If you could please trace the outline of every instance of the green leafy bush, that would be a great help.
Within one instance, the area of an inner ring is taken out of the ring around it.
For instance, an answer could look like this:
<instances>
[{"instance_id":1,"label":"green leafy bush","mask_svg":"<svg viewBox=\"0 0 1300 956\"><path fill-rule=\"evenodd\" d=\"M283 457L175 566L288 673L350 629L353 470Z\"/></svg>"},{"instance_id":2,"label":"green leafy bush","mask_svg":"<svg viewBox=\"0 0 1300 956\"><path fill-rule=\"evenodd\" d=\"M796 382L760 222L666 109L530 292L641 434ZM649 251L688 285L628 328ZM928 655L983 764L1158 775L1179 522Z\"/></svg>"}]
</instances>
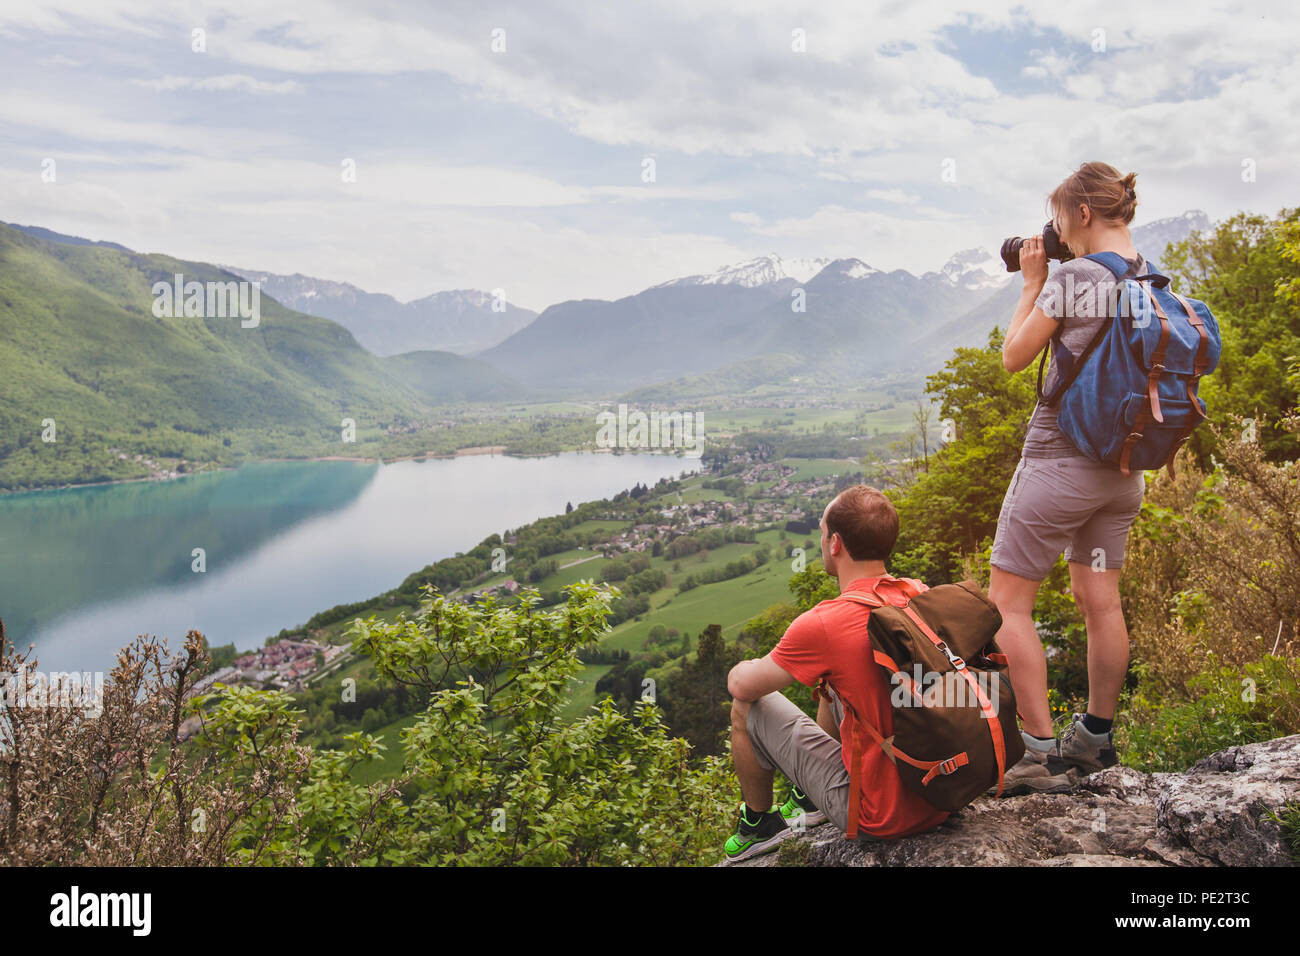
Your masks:
<instances>
[{"instance_id":1,"label":"green leafy bush","mask_svg":"<svg viewBox=\"0 0 1300 956\"><path fill-rule=\"evenodd\" d=\"M1116 730L1122 763L1146 772L1184 770L1206 755L1231 746L1269 740L1293 732L1286 726L1300 698L1300 660L1265 655L1260 661L1246 664L1243 670L1221 664L1212 657L1205 671L1191 680L1189 699L1170 699L1154 690L1149 680L1144 680L1122 703ZM1148 666L1135 665L1141 676L1147 676Z\"/></svg>"}]
</instances>

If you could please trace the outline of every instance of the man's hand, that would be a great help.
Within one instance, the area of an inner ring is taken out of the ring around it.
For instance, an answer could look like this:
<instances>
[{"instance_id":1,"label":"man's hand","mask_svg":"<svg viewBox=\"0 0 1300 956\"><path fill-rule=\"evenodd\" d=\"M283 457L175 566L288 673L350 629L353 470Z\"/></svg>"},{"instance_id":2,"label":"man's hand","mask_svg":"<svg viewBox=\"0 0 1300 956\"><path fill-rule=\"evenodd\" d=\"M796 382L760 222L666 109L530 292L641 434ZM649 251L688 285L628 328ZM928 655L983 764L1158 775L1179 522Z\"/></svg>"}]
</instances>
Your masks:
<instances>
[{"instance_id":1,"label":"man's hand","mask_svg":"<svg viewBox=\"0 0 1300 956\"><path fill-rule=\"evenodd\" d=\"M780 690L794 682L794 677L774 662L769 654L763 658L741 661L733 667L728 676L728 691L735 700L753 702L769 694Z\"/></svg>"}]
</instances>

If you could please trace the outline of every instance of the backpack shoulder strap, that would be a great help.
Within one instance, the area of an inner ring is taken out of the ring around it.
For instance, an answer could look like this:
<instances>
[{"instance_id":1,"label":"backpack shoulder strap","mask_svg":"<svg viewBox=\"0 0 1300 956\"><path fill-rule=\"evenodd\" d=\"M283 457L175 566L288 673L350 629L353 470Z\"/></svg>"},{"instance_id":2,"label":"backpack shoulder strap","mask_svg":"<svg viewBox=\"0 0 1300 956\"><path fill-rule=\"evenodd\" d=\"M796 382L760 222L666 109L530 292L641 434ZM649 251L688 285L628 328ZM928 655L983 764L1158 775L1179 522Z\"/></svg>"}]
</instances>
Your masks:
<instances>
[{"instance_id":1,"label":"backpack shoulder strap","mask_svg":"<svg viewBox=\"0 0 1300 956\"><path fill-rule=\"evenodd\" d=\"M850 591L842 592L837 598L831 600L845 599L852 600L870 607L882 607L889 603L880 596L878 589L880 584L886 582L900 584L911 591L909 598L925 590L924 583L916 579L908 578L899 578L887 574L877 579L876 583L869 592L857 591Z\"/></svg>"},{"instance_id":2,"label":"backpack shoulder strap","mask_svg":"<svg viewBox=\"0 0 1300 956\"><path fill-rule=\"evenodd\" d=\"M1102 341L1111 326L1107 323L1102 323L1079 357L1071 366L1069 371L1049 396L1043 393L1043 375L1050 345L1044 347L1040 357L1036 390L1038 400L1049 407L1055 404L1081 373L1088 359ZM1107 267L1120 282L1135 277L1140 280L1157 277L1167 283L1168 279L1157 273L1136 277L1136 268L1116 252L1105 251L1082 256Z\"/></svg>"},{"instance_id":3,"label":"backpack shoulder strap","mask_svg":"<svg viewBox=\"0 0 1300 956\"><path fill-rule=\"evenodd\" d=\"M1094 261L1106 267L1120 280L1128 278L1136 274L1136 268L1119 254L1111 251L1094 252L1081 257Z\"/></svg>"}]
</instances>

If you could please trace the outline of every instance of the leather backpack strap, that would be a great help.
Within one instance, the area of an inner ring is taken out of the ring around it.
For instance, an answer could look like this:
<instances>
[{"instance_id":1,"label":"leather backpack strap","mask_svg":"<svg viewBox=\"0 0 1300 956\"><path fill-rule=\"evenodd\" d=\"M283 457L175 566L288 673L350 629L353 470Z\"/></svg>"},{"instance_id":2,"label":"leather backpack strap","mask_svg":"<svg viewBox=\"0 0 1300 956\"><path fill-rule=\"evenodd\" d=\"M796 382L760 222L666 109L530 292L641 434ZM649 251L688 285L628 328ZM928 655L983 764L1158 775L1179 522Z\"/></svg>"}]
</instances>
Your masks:
<instances>
[{"instance_id":1,"label":"leather backpack strap","mask_svg":"<svg viewBox=\"0 0 1300 956\"><path fill-rule=\"evenodd\" d=\"M1186 392L1192 407L1194 414L1180 433L1167 458L1165 464L1171 479L1176 478L1175 463L1176 456L1186 442L1197 425L1206 418L1197 395L1197 389L1199 381L1209 364L1208 358L1209 338L1203 321L1194 307L1185 297L1170 290L1174 297L1186 311L1189 321L1198 334L1199 338L1192 376L1186 387Z\"/></svg>"},{"instance_id":2,"label":"leather backpack strap","mask_svg":"<svg viewBox=\"0 0 1300 956\"><path fill-rule=\"evenodd\" d=\"M1156 273L1138 277L1138 281L1152 280L1152 288L1148 289L1149 298L1160 323L1160 335L1152 355L1152 363L1147 375L1147 402L1139 411L1134 423L1133 430L1126 438L1121 448L1119 459L1120 472L1127 478L1130 474L1130 460L1133 447L1143 438L1146 425L1153 419L1163 424L1164 418L1159 404L1158 385L1160 376L1165 370L1164 362L1171 330L1167 315L1155 294ZM1167 284L1168 280L1162 276L1157 276Z\"/></svg>"}]
</instances>

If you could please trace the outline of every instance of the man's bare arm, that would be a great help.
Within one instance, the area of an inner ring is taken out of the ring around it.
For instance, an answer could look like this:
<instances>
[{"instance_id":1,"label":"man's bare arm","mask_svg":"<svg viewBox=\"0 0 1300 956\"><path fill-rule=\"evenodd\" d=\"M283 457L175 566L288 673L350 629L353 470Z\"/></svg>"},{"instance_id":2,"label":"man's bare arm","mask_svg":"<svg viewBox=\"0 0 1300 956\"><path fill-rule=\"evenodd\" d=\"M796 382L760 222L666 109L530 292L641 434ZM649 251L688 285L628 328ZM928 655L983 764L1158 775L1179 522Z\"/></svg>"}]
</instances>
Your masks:
<instances>
[{"instance_id":1,"label":"man's bare arm","mask_svg":"<svg viewBox=\"0 0 1300 956\"><path fill-rule=\"evenodd\" d=\"M733 667L728 676L728 690L733 699L748 702L753 702L770 693L780 690L794 682L795 678L772 660L770 653L762 658L742 661Z\"/></svg>"}]
</instances>

